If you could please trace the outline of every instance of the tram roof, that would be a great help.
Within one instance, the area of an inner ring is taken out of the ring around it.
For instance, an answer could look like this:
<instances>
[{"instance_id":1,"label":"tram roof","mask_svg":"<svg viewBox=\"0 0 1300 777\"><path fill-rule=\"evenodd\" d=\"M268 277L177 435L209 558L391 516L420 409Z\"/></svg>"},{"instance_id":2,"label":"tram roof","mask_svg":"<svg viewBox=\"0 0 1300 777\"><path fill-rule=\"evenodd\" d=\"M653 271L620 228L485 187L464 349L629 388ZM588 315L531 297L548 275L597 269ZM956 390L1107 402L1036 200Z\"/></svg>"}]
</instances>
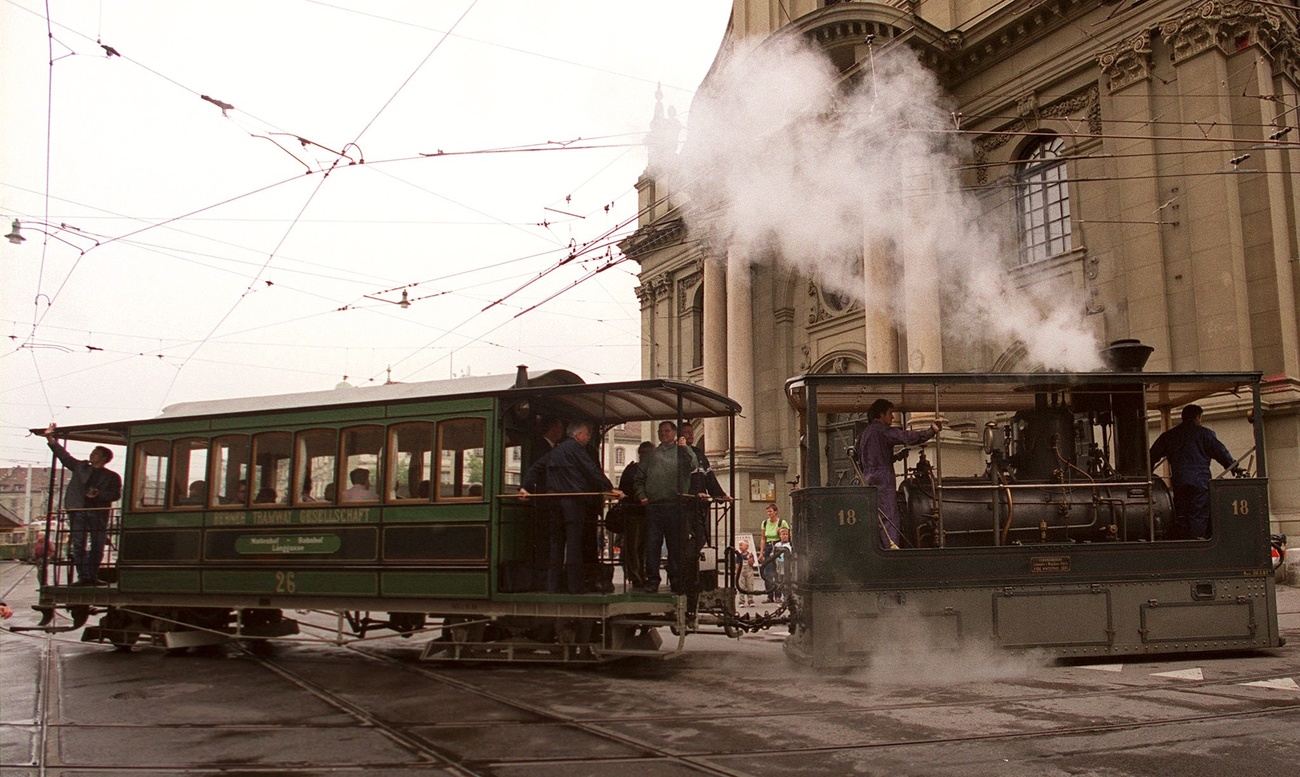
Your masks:
<instances>
[{"instance_id":1,"label":"tram roof","mask_svg":"<svg viewBox=\"0 0 1300 777\"><path fill-rule=\"evenodd\" d=\"M900 412L926 412L934 409L936 402L946 411L987 411L1014 410L1034 405L1034 394L1067 391L1076 395L1084 393L1113 393L1118 390L1143 388L1148 409L1169 410L1215 395L1252 391L1260 382L1262 374L1258 372L1186 373L1118 373L1114 372L1068 373L888 373L804 375L787 380L786 392L791 405L800 412L806 410L809 387L815 388L817 413L863 413L878 398L890 399Z\"/></svg>"},{"instance_id":2,"label":"tram roof","mask_svg":"<svg viewBox=\"0 0 1300 777\"><path fill-rule=\"evenodd\" d=\"M103 444L125 444L128 427L153 423L335 407L396 404L442 399L494 396L529 403L533 411L562 418L579 418L610 423L678 418L698 418L724 416L739 411L740 406L726 396L693 384L659 379L651 380L588 384L578 375L566 370L548 370L528 376L526 385L519 386L517 375L474 376L447 380L337 388L333 390L179 403L167 406L159 415L151 418L62 427L58 431L59 438Z\"/></svg>"}]
</instances>

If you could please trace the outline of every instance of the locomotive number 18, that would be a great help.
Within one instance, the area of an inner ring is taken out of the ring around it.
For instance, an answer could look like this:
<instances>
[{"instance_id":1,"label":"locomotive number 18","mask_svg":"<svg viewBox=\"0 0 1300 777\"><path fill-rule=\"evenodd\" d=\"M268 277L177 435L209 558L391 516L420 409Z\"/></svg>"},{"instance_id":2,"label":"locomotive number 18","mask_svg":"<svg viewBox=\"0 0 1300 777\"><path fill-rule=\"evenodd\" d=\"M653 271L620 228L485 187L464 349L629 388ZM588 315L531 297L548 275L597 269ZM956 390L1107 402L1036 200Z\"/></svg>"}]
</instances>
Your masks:
<instances>
[{"instance_id":1,"label":"locomotive number 18","mask_svg":"<svg viewBox=\"0 0 1300 777\"><path fill-rule=\"evenodd\" d=\"M856 512L854 509L840 510L838 514L839 526L851 526L857 523Z\"/></svg>"}]
</instances>

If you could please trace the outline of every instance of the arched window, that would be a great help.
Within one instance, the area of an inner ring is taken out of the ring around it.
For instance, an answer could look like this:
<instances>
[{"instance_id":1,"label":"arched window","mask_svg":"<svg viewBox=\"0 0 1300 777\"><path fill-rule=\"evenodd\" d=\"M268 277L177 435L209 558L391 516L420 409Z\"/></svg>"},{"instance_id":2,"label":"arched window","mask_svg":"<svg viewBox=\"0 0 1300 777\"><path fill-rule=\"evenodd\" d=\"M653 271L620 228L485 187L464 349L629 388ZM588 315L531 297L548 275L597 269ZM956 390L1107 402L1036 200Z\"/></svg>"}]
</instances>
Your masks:
<instances>
[{"instance_id":1,"label":"arched window","mask_svg":"<svg viewBox=\"0 0 1300 777\"><path fill-rule=\"evenodd\" d=\"M1037 262L1071 249L1071 229L1068 187L1066 180L1066 165L1061 158L1065 143L1058 136L1047 136L1028 147L1022 156L1016 172L1016 195L1019 229L1019 255L1021 264Z\"/></svg>"}]
</instances>

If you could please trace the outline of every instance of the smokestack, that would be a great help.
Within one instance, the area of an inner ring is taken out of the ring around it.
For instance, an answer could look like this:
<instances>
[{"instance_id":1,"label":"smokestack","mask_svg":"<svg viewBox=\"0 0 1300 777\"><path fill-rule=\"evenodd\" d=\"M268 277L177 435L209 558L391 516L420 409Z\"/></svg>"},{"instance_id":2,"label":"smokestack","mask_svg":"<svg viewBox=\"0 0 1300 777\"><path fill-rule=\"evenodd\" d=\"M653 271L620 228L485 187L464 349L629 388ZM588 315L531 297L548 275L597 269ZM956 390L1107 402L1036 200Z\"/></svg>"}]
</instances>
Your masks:
<instances>
[{"instance_id":1,"label":"smokestack","mask_svg":"<svg viewBox=\"0 0 1300 777\"><path fill-rule=\"evenodd\" d=\"M1152 346L1142 344L1140 340L1128 338L1112 341L1110 345L1100 352L1102 360L1111 371L1128 373L1141 372L1154 349Z\"/></svg>"},{"instance_id":2,"label":"smokestack","mask_svg":"<svg viewBox=\"0 0 1300 777\"><path fill-rule=\"evenodd\" d=\"M517 388L526 388L529 384L529 380L527 370L527 365L517 365L517 372L514 387Z\"/></svg>"}]
</instances>

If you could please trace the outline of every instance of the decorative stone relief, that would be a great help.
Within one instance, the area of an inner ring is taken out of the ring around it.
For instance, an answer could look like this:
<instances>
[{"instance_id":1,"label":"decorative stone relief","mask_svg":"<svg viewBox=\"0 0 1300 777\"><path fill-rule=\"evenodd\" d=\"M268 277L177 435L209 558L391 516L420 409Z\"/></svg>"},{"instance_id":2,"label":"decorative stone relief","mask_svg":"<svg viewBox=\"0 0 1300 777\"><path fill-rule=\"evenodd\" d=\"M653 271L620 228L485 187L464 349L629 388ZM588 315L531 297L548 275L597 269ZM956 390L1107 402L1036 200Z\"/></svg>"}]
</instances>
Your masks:
<instances>
[{"instance_id":1,"label":"decorative stone relief","mask_svg":"<svg viewBox=\"0 0 1300 777\"><path fill-rule=\"evenodd\" d=\"M857 299L845 294L823 290L813 281L809 281L808 294L812 299L808 319L809 324L815 324L844 314L862 309L862 303Z\"/></svg>"},{"instance_id":2,"label":"decorative stone relief","mask_svg":"<svg viewBox=\"0 0 1300 777\"><path fill-rule=\"evenodd\" d=\"M692 308L693 300L693 296L696 286L702 282L703 276L702 270L696 270L696 271L684 277L677 282L678 292L678 308L679 312L684 312Z\"/></svg>"},{"instance_id":3,"label":"decorative stone relief","mask_svg":"<svg viewBox=\"0 0 1300 777\"><path fill-rule=\"evenodd\" d=\"M1089 135L1099 136L1102 131L1099 87L1094 83L1084 89L1041 107L1023 97L1018 102L1018 107L1032 107L1035 112L1030 118L1025 115L998 129L998 135L986 135L979 138L973 144L974 159L978 185L987 183L987 160L990 153L1010 142L1019 133L1024 133L1036 128L1043 119L1065 119L1080 111L1085 111Z\"/></svg>"}]
</instances>

